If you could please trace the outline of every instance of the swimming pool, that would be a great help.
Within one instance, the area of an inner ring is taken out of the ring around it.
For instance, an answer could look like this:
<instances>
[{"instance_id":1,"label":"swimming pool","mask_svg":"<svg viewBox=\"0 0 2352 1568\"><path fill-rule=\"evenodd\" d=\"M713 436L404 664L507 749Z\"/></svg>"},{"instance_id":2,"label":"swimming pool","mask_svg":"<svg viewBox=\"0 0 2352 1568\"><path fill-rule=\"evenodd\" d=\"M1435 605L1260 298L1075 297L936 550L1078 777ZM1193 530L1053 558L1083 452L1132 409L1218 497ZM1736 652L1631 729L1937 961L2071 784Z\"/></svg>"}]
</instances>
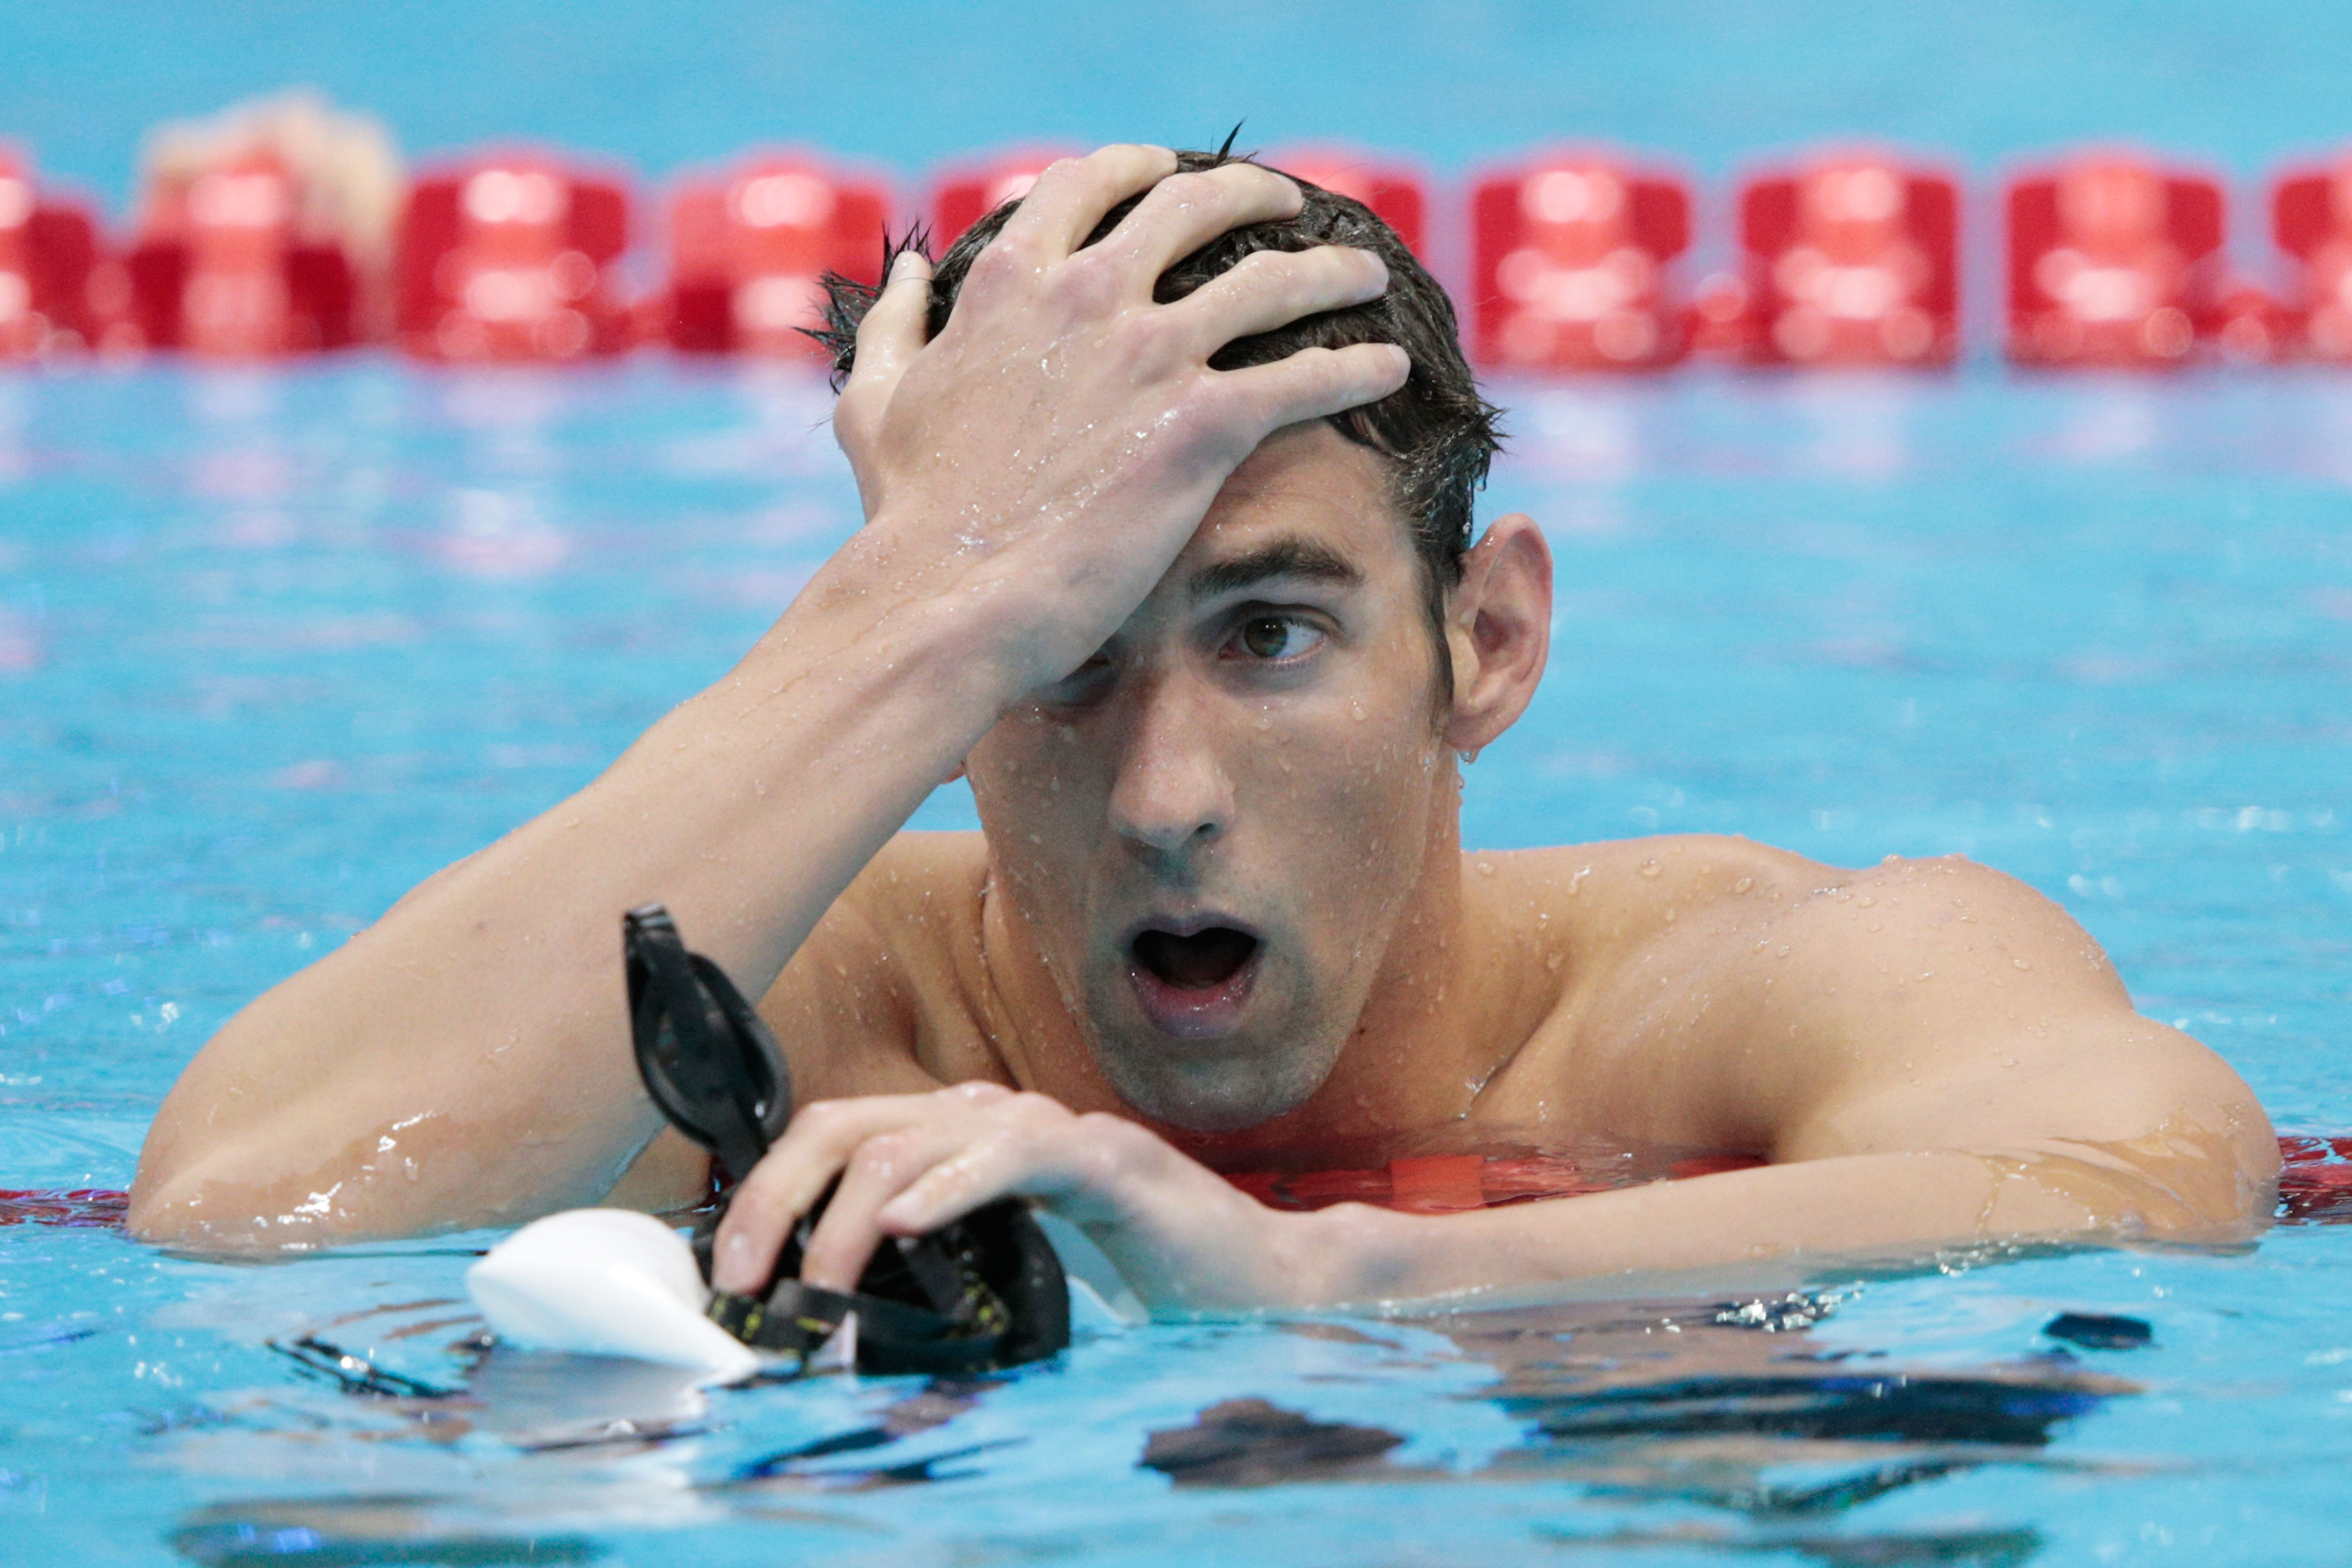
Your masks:
<instances>
[{"instance_id":1,"label":"swimming pool","mask_svg":"<svg viewBox=\"0 0 2352 1568\"><path fill-rule=\"evenodd\" d=\"M1964 1258L1788 1302L1682 1301L1442 1321L1166 1326L1084 1339L1063 1361L979 1384L833 1380L693 1399L665 1373L474 1349L459 1276L479 1235L247 1268L168 1258L98 1226L0 1226L0 1540L35 1562L1187 1563L2253 1563L2346 1561L2344 1465L2352 1458L2352 1231L2282 1226L2252 1250ZM1560 554L1553 673L1528 720L1472 769L1465 837L1494 847L1669 829L1742 832L1844 864L1958 849L2021 876L2071 908L2110 949L2145 1010L2205 1037L2250 1079L2284 1131L2352 1131L2352 1077L2341 1037L2352 964L2352 382L2281 373L2138 382L2021 379L1979 369L1937 381L1734 378L1498 388L1518 436L1483 510L1534 510ZM589 374L439 375L367 357L263 374L92 368L0 383L0 1187L119 1187L176 1068L242 1002L376 915L415 880L577 786L668 705L722 671L851 525L855 502L805 377L645 362ZM968 798L943 791L921 824L969 824Z\"/></svg>"}]
</instances>

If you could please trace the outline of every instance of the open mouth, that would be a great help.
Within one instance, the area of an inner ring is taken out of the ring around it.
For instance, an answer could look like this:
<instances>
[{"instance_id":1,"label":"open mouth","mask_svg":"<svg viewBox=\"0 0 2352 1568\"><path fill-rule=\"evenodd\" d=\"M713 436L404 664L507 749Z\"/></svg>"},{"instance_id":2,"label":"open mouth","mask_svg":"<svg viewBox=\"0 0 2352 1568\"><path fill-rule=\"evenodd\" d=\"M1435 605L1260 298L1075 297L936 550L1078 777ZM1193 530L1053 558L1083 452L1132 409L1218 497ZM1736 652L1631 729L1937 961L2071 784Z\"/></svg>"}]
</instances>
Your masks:
<instances>
[{"instance_id":1,"label":"open mouth","mask_svg":"<svg viewBox=\"0 0 2352 1568\"><path fill-rule=\"evenodd\" d=\"M1166 986L1181 991L1207 990L1227 984L1255 955L1259 943L1255 937L1230 927L1214 926L1190 936L1150 929L1136 937L1132 948L1135 962Z\"/></svg>"},{"instance_id":2,"label":"open mouth","mask_svg":"<svg viewBox=\"0 0 2352 1568\"><path fill-rule=\"evenodd\" d=\"M1161 1032L1180 1038L1201 1039L1224 1035L1237 1027L1250 994L1263 944L1254 933L1228 925L1209 925L1190 932L1153 926L1138 932L1129 945L1130 982L1144 1013Z\"/></svg>"}]
</instances>

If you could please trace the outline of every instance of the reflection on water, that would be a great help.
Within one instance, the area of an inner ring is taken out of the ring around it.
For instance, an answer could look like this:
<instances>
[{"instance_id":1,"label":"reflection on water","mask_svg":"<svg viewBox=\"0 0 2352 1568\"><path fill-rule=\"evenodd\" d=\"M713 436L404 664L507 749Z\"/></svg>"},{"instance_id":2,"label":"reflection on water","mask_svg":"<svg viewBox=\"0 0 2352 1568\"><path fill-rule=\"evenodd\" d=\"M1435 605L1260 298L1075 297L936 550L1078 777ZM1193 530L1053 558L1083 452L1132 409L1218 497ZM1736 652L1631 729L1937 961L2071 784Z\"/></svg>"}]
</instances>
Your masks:
<instances>
[{"instance_id":1,"label":"reflection on water","mask_svg":"<svg viewBox=\"0 0 2352 1568\"><path fill-rule=\"evenodd\" d=\"M1453 1490L1474 1510L1511 1495L1540 1537L1563 1544L1785 1553L1817 1563L2022 1563L2042 1542L2024 1526L1872 1530L1850 1519L1888 1499L1984 1469L2021 1468L2087 1476L2134 1468L2049 1451L2065 1426L2137 1388L2062 1351L1971 1367L1907 1368L1889 1354L1815 1342L1839 1297L1803 1293L1769 1300L1560 1307L1373 1325L1298 1322L1272 1336L1351 1357L1360 1376L1391 1364L1451 1366L1461 1400L1499 1418L1502 1438L1479 1454L1430 1452L1406 1431L1423 1395L1397 1382L1397 1425L1317 1415L1295 1377L1236 1388L1176 1421L1122 1423L1114 1441L1073 1447L1006 1408L1167 1330L1084 1342L1060 1363L998 1378L935 1381L825 1379L700 1394L673 1368L505 1350L469 1331L440 1342L446 1387L308 1335L278 1345L305 1375L336 1390L345 1414L312 1405L309 1422L289 1425L275 1395L180 1433L179 1462L207 1470L236 1448L259 1479L249 1445L264 1431L307 1449L363 1443L413 1450L383 1492L261 1496L194 1510L170 1537L183 1557L200 1563L577 1561L618 1549L640 1531L761 1525L778 1548L885 1531L898 1551L953 1557L971 1529L1003 1545L1027 1531L1087 1541L1081 1558L1118 1545L1127 1514L1187 1499L1361 1484ZM444 1300L382 1309L405 1327L346 1323L389 1345L451 1328ZM2079 1344L2138 1343L2111 1318L2049 1327ZM1008 1484L1034 1500L1009 1521L1001 1516ZM891 1498L919 1487L930 1499L914 1511Z\"/></svg>"}]
</instances>

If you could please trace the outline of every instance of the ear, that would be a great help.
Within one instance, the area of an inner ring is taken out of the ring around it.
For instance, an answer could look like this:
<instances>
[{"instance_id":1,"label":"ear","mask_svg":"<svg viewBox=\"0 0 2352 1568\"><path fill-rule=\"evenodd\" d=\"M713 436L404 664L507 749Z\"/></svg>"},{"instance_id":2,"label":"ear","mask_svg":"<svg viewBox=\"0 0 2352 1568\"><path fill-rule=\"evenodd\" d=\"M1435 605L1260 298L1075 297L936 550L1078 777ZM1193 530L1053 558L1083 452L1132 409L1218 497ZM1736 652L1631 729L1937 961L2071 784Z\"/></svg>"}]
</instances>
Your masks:
<instances>
[{"instance_id":1,"label":"ear","mask_svg":"<svg viewBox=\"0 0 2352 1568\"><path fill-rule=\"evenodd\" d=\"M1496 521L1465 558L1463 578L1447 600L1446 634L1453 659L1454 698L1443 738L1454 750L1475 751L1491 742L1517 720L1531 700L1547 663L1552 604L1552 562L1547 542L1532 518L1513 513Z\"/></svg>"}]
</instances>

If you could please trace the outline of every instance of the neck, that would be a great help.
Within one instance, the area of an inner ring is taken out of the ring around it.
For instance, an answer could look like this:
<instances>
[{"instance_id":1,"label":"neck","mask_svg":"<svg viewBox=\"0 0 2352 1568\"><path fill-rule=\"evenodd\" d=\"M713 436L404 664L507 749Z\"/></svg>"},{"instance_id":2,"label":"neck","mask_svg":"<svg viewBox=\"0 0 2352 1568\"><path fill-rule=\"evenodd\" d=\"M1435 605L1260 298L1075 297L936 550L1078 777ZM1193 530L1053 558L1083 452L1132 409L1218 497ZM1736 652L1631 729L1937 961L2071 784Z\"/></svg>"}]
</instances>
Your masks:
<instances>
[{"instance_id":1,"label":"neck","mask_svg":"<svg viewBox=\"0 0 2352 1568\"><path fill-rule=\"evenodd\" d=\"M1521 1042L1493 1008L1494 920L1477 872L1460 853L1458 785L1449 764L1434 787L1417 876L1402 898L1354 1027L1328 1078L1299 1107L1245 1129L1209 1134L1149 1122L1175 1145L1213 1167L1241 1169L1265 1163L1289 1164L1342 1152L1412 1145L1465 1116L1487 1079ZM1058 985L992 867L982 922L983 960L992 994L989 1009L998 1047L1014 1084L1051 1095L1074 1110L1107 1111L1141 1120L1105 1079L1075 1011L1076 999Z\"/></svg>"},{"instance_id":2,"label":"neck","mask_svg":"<svg viewBox=\"0 0 2352 1568\"><path fill-rule=\"evenodd\" d=\"M1458 785L1450 775L1439 781L1418 877L1405 898L1349 1041L1325 1083L1297 1109L1249 1128L1213 1135L1160 1128L1174 1144L1214 1168L1243 1169L1264 1163L1295 1165L1303 1158L1378 1158L1377 1150L1411 1144L1466 1114L1479 1089L1516 1042L1498 1042L1486 1016L1475 974L1484 913L1460 849Z\"/></svg>"}]
</instances>

